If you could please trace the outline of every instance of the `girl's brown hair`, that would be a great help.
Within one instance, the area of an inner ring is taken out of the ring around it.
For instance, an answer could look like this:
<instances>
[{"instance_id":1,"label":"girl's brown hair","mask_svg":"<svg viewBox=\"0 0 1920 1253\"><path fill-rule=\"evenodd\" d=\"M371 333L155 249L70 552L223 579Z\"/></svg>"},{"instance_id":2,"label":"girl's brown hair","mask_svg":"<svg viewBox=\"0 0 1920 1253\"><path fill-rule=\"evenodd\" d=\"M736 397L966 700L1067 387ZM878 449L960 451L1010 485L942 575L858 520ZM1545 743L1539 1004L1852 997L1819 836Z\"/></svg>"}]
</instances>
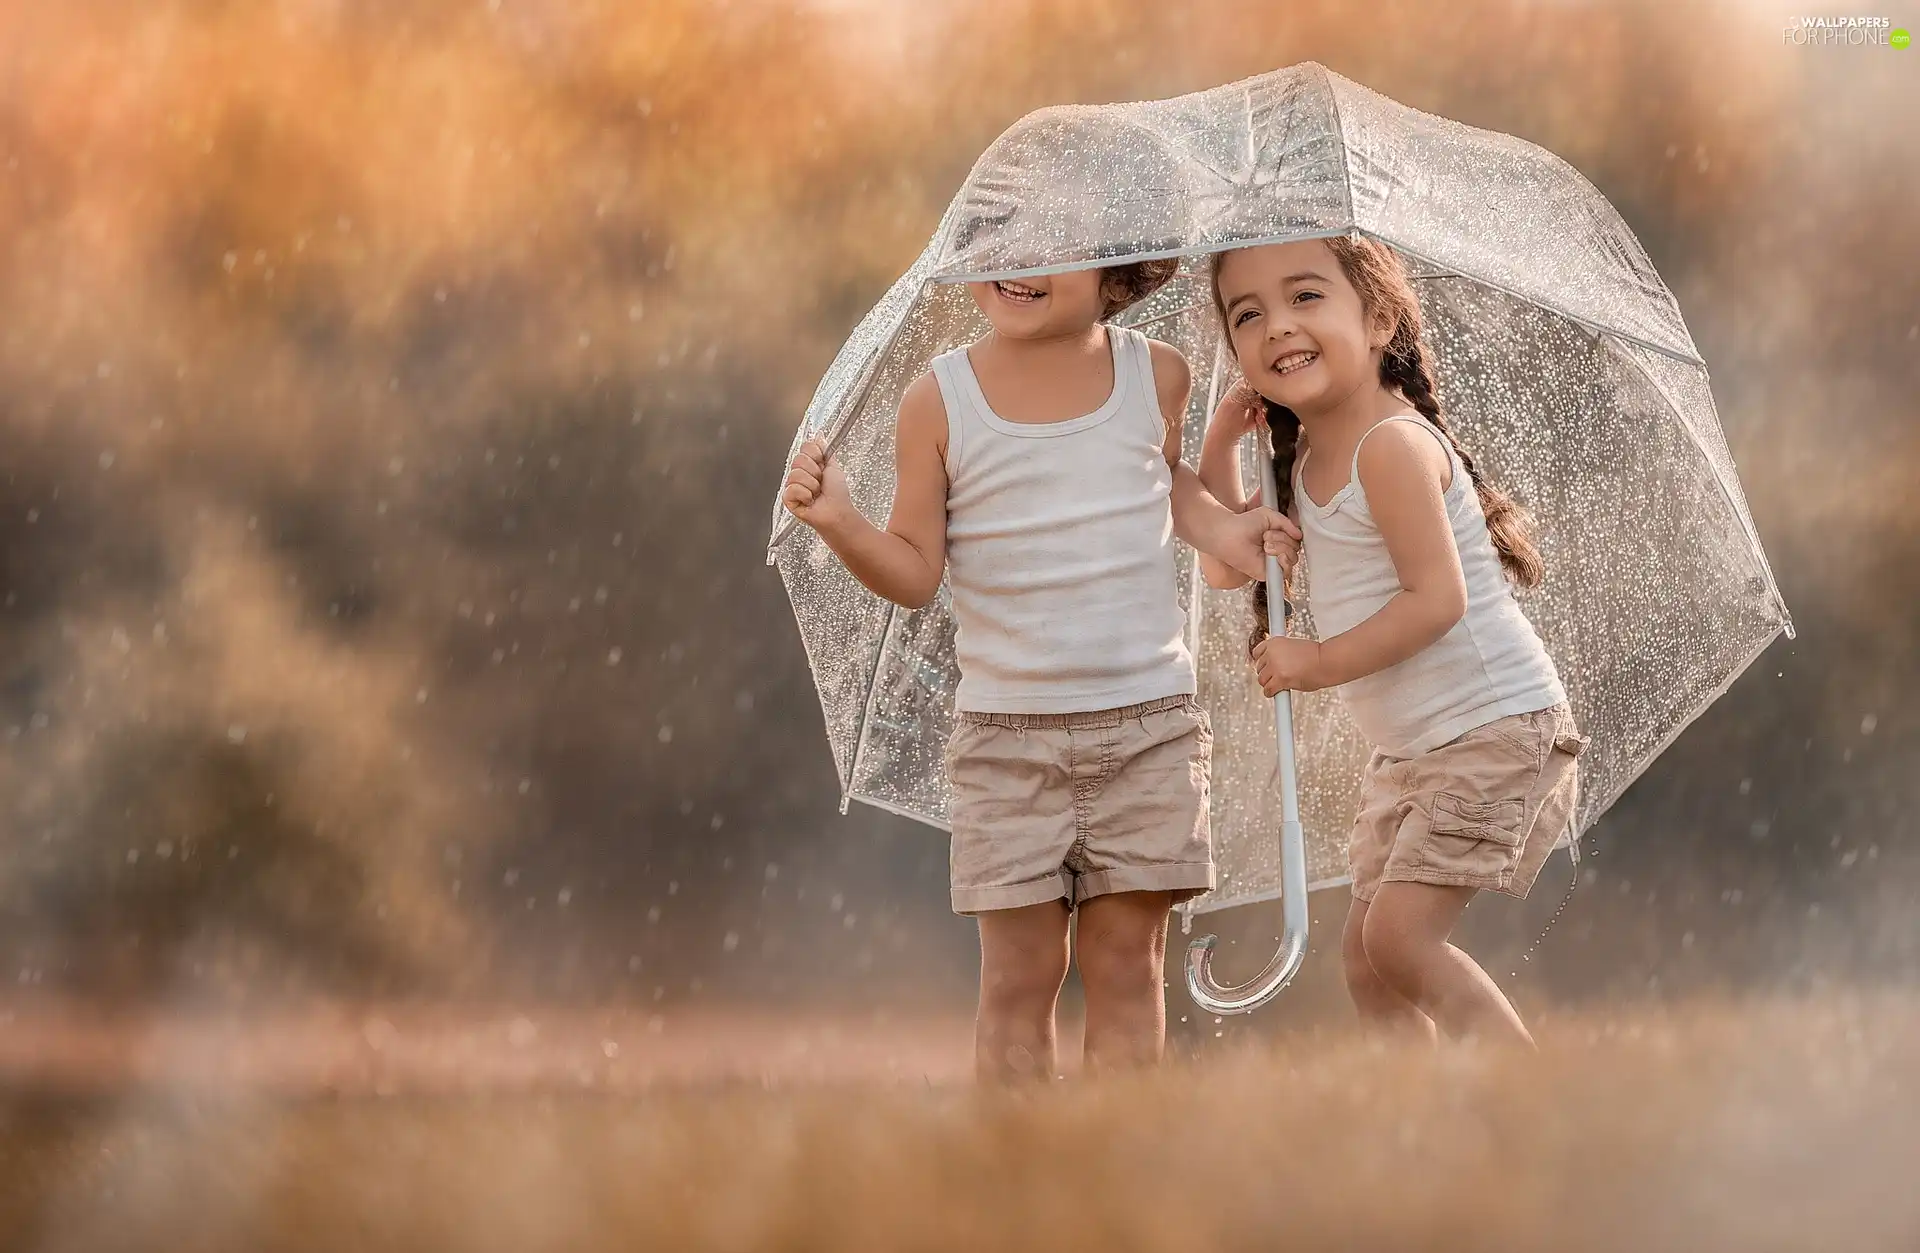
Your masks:
<instances>
[{"instance_id":1,"label":"girl's brown hair","mask_svg":"<svg viewBox=\"0 0 1920 1253\"><path fill-rule=\"evenodd\" d=\"M1324 240L1359 295L1365 314L1384 316L1395 328L1381 355L1380 383L1396 390L1450 442L1475 487L1493 543L1506 576L1521 587L1536 587L1544 576L1544 562L1533 540L1532 518L1512 497L1486 480L1448 426L1440 410L1422 340L1422 317L1419 303L1400 257L1391 247L1365 236L1337 236ZM1292 473L1300 430L1299 418L1289 409L1248 390L1252 399L1258 400L1271 433L1279 511L1290 512L1292 504ZM1255 644L1269 633L1263 582L1253 587L1256 621ZM1220 295L1218 279L1223 252L1210 259L1214 305L1225 326L1225 310Z\"/></svg>"}]
</instances>

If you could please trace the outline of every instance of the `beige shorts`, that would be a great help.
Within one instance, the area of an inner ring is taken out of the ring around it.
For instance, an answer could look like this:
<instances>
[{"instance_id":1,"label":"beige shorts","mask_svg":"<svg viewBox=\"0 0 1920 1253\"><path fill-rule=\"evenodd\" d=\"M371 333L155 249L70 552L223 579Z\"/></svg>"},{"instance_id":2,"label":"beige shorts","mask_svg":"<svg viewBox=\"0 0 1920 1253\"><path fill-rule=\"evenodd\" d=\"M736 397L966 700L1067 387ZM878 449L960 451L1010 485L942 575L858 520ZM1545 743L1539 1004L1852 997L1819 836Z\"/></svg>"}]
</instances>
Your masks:
<instances>
[{"instance_id":1,"label":"beige shorts","mask_svg":"<svg viewBox=\"0 0 1920 1253\"><path fill-rule=\"evenodd\" d=\"M1364 772L1361 809L1351 835L1349 855L1354 897L1369 902L1382 882L1399 881L1474 887L1524 897L1572 816L1578 797L1576 758L1585 744L1565 703L1549 709L1501 718L1428 752L1406 760L1373 753Z\"/></svg>"},{"instance_id":2,"label":"beige shorts","mask_svg":"<svg viewBox=\"0 0 1920 1253\"><path fill-rule=\"evenodd\" d=\"M1169 891L1178 902L1214 887L1209 816L1209 787L1212 734L1208 716L1192 696L1174 696L1114 710L1068 714L959 713L945 753L952 794L951 888L954 912L968 915L1065 899L1070 906L1099 895L1131 891Z\"/></svg>"}]
</instances>

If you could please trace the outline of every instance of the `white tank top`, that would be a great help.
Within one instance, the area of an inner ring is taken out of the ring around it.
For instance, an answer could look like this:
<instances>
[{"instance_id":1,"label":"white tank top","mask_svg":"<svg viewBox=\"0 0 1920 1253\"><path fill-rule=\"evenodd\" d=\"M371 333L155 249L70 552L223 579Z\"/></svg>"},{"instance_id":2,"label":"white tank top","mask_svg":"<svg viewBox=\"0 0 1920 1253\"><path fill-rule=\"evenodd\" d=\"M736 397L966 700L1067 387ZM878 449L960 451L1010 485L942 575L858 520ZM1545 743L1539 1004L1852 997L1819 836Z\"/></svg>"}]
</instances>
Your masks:
<instances>
[{"instance_id":1,"label":"white tank top","mask_svg":"<svg viewBox=\"0 0 1920 1253\"><path fill-rule=\"evenodd\" d=\"M1372 516L1358 472L1359 447L1387 422L1407 421L1432 434L1445 450L1453 472L1443 497L1468 589L1466 613L1441 639L1402 662L1337 688L1360 731L1382 754L1405 759L1428 751L1501 717L1549 708L1566 699L1556 669L1536 633L1521 611L1502 572L1475 487L1446 436L1419 415L1395 415L1367 430L1356 447L1348 483L1323 506L1314 504L1303 486L1307 452L1296 460L1293 492L1302 531L1310 611L1322 639L1346 632L1375 613L1402 589L1386 546Z\"/></svg>"},{"instance_id":2,"label":"white tank top","mask_svg":"<svg viewBox=\"0 0 1920 1253\"><path fill-rule=\"evenodd\" d=\"M1011 423L991 411L964 347L942 354L931 363L947 414L948 527L947 554L959 673L955 709L976 712L1062 713L1101 710L1197 691L1193 662L1185 640L1185 614L1179 603L1170 502L1172 477L1163 452L1166 430L1153 381L1147 337L1135 331L1108 325L1115 385L1104 405L1080 417L1045 424Z\"/></svg>"}]
</instances>

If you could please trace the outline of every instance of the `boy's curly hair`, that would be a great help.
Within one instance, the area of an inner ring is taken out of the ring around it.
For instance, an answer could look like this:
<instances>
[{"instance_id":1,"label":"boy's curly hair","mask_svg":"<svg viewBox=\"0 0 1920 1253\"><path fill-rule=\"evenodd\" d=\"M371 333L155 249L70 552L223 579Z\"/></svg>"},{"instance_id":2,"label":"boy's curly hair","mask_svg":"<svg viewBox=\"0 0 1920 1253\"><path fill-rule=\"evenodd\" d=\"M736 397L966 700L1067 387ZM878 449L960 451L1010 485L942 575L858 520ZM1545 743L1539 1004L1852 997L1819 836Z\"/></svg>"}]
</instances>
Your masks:
<instances>
[{"instance_id":1,"label":"boy's curly hair","mask_svg":"<svg viewBox=\"0 0 1920 1253\"><path fill-rule=\"evenodd\" d=\"M1134 262L1108 267L1103 270L1101 291L1106 304L1100 320L1108 321L1133 305L1147 298L1173 278L1177 272L1179 263L1177 257L1155 260Z\"/></svg>"}]
</instances>

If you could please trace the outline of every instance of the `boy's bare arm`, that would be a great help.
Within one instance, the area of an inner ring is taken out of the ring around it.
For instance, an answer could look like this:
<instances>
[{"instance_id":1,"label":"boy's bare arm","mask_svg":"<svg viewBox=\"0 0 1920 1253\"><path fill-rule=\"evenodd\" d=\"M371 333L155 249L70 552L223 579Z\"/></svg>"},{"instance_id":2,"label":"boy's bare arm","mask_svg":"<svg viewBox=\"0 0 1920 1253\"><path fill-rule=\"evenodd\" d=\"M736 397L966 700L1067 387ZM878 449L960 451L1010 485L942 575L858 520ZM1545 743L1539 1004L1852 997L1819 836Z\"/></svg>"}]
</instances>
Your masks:
<instances>
[{"instance_id":1,"label":"boy's bare arm","mask_svg":"<svg viewBox=\"0 0 1920 1253\"><path fill-rule=\"evenodd\" d=\"M818 440L808 440L793 460L783 493L783 503L798 519L814 528L858 580L879 596L908 608L920 608L935 598L945 567L947 484L945 467L946 415L934 377L924 374L907 388L899 408L896 437L896 488L887 529L875 528L853 505L841 467Z\"/></svg>"},{"instance_id":2,"label":"boy's bare arm","mask_svg":"<svg viewBox=\"0 0 1920 1253\"><path fill-rule=\"evenodd\" d=\"M1169 345L1149 339L1155 385L1166 431L1162 450L1173 475L1171 503L1175 534L1201 553L1203 575L1212 586L1229 588L1263 576L1268 551L1281 558L1283 569L1290 571L1297 558L1299 534L1291 521L1268 509L1239 510L1221 501L1181 459L1183 426L1191 388L1191 371L1183 355Z\"/></svg>"},{"instance_id":3,"label":"boy's bare arm","mask_svg":"<svg viewBox=\"0 0 1920 1253\"><path fill-rule=\"evenodd\" d=\"M1259 410L1244 387L1237 387L1223 397L1210 417L1203 443L1198 476L1205 489L1226 508L1235 512L1245 512L1258 504L1244 497L1239 447L1242 438L1258 419ZM1211 587L1226 589L1242 586L1253 579L1264 578L1264 572L1253 574L1243 572L1204 552L1201 557L1202 576ZM1292 565L1290 561L1283 563L1290 573Z\"/></svg>"}]
</instances>

